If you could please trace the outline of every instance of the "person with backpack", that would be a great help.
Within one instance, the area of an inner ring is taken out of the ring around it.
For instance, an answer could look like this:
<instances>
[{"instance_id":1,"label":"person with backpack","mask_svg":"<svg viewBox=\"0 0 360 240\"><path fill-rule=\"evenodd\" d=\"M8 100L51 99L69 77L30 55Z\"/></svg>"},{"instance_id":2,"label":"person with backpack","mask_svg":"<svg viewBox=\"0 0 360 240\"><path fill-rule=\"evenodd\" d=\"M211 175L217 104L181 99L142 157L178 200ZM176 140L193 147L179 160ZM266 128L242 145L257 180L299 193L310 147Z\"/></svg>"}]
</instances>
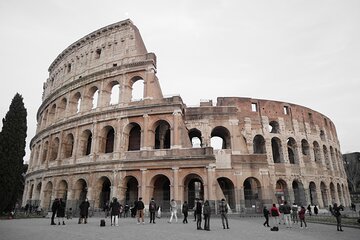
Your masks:
<instances>
[{"instance_id":1,"label":"person with backpack","mask_svg":"<svg viewBox=\"0 0 360 240\"><path fill-rule=\"evenodd\" d=\"M339 207L336 202L335 204L334 202L333 209L333 214L336 218L337 224L337 231L343 231L342 226L341 219L341 215L340 211L343 211L344 209L341 204Z\"/></svg>"},{"instance_id":2,"label":"person with backpack","mask_svg":"<svg viewBox=\"0 0 360 240\"><path fill-rule=\"evenodd\" d=\"M288 201L284 201L283 210L283 214L285 222L287 228L291 228L292 227L291 220L291 209L290 205L286 202Z\"/></svg>"},{"instance_id":3,"label":"person with backpack","mask_svg":"<svg viewBox=\"0 0 360 240\"><path fill-rule=\"evenodd\" d=\"M156 201L155 203L154 198L151 198L151 200L149 204L150 219L150 223L151 223L155 224L155 213L157 208Z\"/></svg>"},{"instance_id":4,"label":"person with backpack","mask_svg":"<svg viewBox=\"0 0 360 240\"><path fill-rule=\"evenodd\" d=\"M300 228L304 228L302 227L302 223L304 223L304 227L307 228L307 225L305 220L305 216L306 210L304 206L301 206L301 208L298 214L299 215L300 223Z\"/></svg>"},{"instance_id":5,"label":"person with backpack","mask_svg":"<svg viewBox=\"0 0 360 240\"><path fill-rule=\"evenodd\" d=\"M270 208L270 212L272 219L273 227L270 229L273 231L278 231L279 229L279 219L280 213L278 207L277 209L275 202L272 206L271 210Z\"/></svg>"}]
</instances>

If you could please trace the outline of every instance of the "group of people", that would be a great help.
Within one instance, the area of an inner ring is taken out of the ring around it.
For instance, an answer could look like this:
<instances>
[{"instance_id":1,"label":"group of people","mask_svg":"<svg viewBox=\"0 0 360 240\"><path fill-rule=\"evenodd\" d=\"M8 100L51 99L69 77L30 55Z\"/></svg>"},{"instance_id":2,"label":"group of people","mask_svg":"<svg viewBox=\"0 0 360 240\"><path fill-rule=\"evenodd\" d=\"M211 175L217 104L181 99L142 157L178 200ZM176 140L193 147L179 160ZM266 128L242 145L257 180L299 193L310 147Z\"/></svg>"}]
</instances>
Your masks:
<instances>
[{"instance_id":1,"label":"group of people","mask_svg":"<svg viewBox=\"0 0 360 240\"><path fill-rule=\"evenodd\" d=\"M65 202L62 198L56 198L52 204L51 209L52 210L51 225L61 225L66 225L64 220L65 216L66 203ZM80 215L78 223L80 224L83 223L87 224L88 215L88 211L90 207L90 205L87 199L86 199L79 205L80 211ZM70 208L66 210L67 219L72 219L72 208ZM58 220L58 224L55 223L55 218L56 216Z\"/></svg>"}]
</instances>

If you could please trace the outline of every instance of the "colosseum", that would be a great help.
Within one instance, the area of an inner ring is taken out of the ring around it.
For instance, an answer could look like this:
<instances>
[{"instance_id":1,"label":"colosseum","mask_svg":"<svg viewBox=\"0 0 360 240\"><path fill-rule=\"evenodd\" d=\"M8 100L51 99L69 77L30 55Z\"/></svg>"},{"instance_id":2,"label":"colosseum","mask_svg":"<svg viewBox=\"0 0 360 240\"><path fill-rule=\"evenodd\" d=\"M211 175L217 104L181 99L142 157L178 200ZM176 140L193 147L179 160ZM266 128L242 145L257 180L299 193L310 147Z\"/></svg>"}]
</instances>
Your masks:
<instances>
[{"instance_id":1,"label":"colosseum","mask_svg":"<svg viewBox=\"0 0 360 240\"><path fill-rule=\"evenodd\" d=\"M323 208L335 202L348 206L350 202L348 188L340 151L340 145L334 124L328 117L309 108L286 102L238 97L218 97L215 105L211 100L201 101L197 107L187 107L180 96L164 97L157 77L156 54L148 53L137 27L128 19L102 28L89 34L67 47L50 65L48 78L43 86L42 103L37 112L37 131L30 143L31 153L24 191L23 205L28 203L48 209L55 198L65 198L68 207L75 209L83 199L88 198L94 211L101 209L110 198L116 197L123 203L131 204L139 197L143 197L146 206L152 197L166 211L172 198L181 203L187 201L192 208L195 198L208 199L216 211L218 199L226 198L233 213L261 212L262 206L287 200L302 205L315 204ZM133 94L135 88L142 88L142 99L134 99Z\"/></svg>"}]
</instances>

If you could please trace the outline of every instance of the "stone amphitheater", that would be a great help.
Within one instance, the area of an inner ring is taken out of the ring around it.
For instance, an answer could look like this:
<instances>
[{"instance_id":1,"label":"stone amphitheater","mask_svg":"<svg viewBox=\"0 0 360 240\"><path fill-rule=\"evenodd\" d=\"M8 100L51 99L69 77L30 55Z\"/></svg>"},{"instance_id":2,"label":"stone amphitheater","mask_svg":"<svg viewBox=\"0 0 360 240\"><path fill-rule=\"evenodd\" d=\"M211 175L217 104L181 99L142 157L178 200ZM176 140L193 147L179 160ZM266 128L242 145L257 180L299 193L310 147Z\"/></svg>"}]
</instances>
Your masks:
<instances>
[{"instance_id":1,"label":"stone amphitheater","mask_svg":"<svg viewBox=\"0 0 360 240\"><path fill-rule=\"evenodd\" d=\"M349 191L340 151L340 145L334 124L328 117L309 108L286 102L238 97L218 97L215 105L211 100L201 101L197 107L187 107L180 96L164 97L157 77L156 54L148 53L138 29L131 20L127 19L94 31L67 47L50 65L48 78L43 86L42 103L37 112L37 131L30 144L31 152L22 205L29 203L47 210L55 198L64 198L67 202L67 206L76 209L80 201L88 198L93 209L101 209L108 200L115 196L122 202L131 205L139 197L143 197L146 206L152 197L166 211L170 199L174 198L180 204L187 200L191 208L195 198L208 199L216 210L216 201L225 197L233 212L261 212L263 206L273 203L281 203L285 200L302 205L315 204L323 208L335 202L348 206L350 202ZM140 99L134 99L134 89L141 89L142 95Z\"/></svg>"}]
</instances>

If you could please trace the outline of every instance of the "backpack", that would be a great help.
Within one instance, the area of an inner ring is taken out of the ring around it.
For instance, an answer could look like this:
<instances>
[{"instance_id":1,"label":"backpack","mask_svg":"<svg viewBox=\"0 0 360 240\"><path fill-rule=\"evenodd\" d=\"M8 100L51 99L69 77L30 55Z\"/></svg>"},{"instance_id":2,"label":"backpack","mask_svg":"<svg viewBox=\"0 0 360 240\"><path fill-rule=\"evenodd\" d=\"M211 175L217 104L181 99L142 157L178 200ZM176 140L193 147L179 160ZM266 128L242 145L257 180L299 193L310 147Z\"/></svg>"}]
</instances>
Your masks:
<instances>
[{"instance_id":1,"label":"backpack","mask_svg":"<svg viewBox=\"0 0 360 240\"><path fill-rule=\"evenodd\" d=\"M101 219L100 222L100 227L105 227L106 224L104 219Z\"/></svg>"},{"instance_id":2,"label":"backpack","mask_svg":"<svg viewBox=\"0 0 360 240\"><path fill-rule=\"evenodd\" d=\"M154 203L150 203L149 208L150 210L155 211L155 204Z\"/></svg>"},{"instance_id":3,"label":"backpack","mask_svg":"<svg viewBox=\"0 0 360 240\"><path fill-rule=\"evenodd\" d=\"M271 228L270 231L279 231L279 228L275 226Z\"/></svg>"}]
</instances>

